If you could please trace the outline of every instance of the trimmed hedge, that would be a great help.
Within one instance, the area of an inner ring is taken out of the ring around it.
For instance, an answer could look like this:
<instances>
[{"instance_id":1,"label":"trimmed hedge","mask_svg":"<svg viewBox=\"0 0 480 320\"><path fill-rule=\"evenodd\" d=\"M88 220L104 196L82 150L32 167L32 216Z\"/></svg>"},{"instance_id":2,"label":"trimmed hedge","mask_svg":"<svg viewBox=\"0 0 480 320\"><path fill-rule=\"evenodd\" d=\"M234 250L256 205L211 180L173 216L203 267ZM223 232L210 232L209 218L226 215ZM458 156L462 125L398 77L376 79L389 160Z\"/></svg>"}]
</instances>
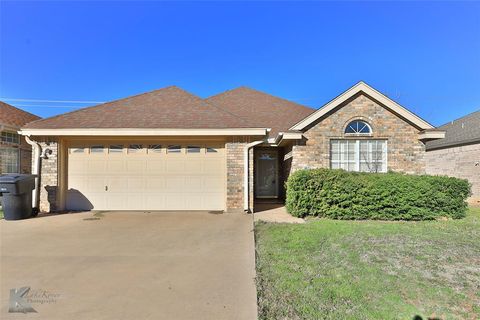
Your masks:
<instances>
[{"instance_id":1,"label":"trimmed hedge","mask_svg":"<svg viewBox=\"0 0 480 320\"><path fill-rule=\"evenodd\" d=\"M297 171L290 175L286 184L287 193L286 200L286 207L289 213L296 217L314 216L338 219L367 219L390 220L432 220L440 217L461 218L465 217L467 208L466 200L470 193L470 185L467 180L443 176L415 175L409 175L397 173L367 173L349 172L337 169L311 169Z\"/></svg>"}]
</instances>

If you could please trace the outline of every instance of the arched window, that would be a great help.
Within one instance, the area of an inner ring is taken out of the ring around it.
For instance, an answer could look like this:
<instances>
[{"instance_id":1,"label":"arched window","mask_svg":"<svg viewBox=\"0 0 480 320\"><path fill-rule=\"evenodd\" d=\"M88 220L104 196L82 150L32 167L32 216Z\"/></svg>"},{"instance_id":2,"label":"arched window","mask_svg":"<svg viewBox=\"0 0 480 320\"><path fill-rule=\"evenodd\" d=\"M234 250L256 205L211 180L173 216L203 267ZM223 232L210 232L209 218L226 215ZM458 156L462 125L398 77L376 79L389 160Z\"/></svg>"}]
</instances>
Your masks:
<instances>
[{"instance_id":1,"label":"arched window","mask_svg":"<svg viewBox=\"0 0 480 320\"><path fill-rule=\"evenodd\" d=\"M360 120L354 120L349 123L346 127L344 133L347 134L370 134L372 131L370 125L364 121Z\"/></svg>"}]
</instances>

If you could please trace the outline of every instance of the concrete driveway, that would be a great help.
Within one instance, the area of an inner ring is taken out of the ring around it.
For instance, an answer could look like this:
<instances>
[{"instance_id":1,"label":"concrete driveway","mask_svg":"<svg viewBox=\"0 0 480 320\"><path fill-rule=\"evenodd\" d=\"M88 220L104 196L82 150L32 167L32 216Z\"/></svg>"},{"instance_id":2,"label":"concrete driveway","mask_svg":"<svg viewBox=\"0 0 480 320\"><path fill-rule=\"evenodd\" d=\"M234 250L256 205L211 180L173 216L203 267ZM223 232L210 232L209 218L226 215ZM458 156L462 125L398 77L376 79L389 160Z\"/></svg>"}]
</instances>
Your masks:
<instances>
[{"instance_id":1,"label":"concrete driveway","mask_svg":"<svg viewBox=\"0 0 480 320\"><path fill-rule=\"evenodd\" d=\"M42 217L21 221L0 221L1 259L1 292L0 319L230 319L257 319L256 301L253 223L251 215L239 214L212 214L204 212L107 212L97 219L90 212ZM30 304L38 313L8 313L10 289L30 286L30 291L25 295L34 301Z\"/></svg>"}]
</instances>

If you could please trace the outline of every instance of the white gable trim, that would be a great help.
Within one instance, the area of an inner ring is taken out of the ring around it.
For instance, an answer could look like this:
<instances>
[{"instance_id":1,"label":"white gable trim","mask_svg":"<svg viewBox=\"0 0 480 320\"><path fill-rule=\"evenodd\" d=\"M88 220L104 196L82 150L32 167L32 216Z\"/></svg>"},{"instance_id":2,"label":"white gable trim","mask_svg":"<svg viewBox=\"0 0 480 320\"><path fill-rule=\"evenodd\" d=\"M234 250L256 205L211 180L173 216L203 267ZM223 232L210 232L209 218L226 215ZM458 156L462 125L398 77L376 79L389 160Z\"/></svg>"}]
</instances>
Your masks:
<instances>
[{"instance_id":1,"label":"white gable trim","mask_svg":"<svg viewBox=\"0 0 480 320\"><path fill-rule=\"evenodd\" d=\"M433 126L391 99L379 92L362 81L361 81L334 99L329 102L319 109L296 124L288 130L302 130L315 121L334 109L357 93L362 92L370 96L391 110L420 128L425 130L434 128Z\"/></svg>"}]
</instances>

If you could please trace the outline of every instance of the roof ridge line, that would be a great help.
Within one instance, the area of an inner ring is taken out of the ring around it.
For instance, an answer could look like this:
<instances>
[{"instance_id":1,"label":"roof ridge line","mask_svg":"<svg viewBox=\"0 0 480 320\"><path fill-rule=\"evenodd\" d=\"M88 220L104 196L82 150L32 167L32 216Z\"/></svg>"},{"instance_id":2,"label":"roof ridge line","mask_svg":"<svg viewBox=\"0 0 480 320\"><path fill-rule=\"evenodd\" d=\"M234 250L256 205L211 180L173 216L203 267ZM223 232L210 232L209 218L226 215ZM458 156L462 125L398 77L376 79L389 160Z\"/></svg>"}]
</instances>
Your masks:
<instances>
[{"instance_id":1,"label":"roof ridge line","mask_svg":"<svg viewBox=\"0 0 480 320\"><path fill-rule=\"evenodd\" d=\"M175 85L172 85L161 88L152 90L151 91L147 91L129 96L122 98L116 99L98 104L91 106L89 106L78 109L63 113L53 116L45 118L41 118L28 123L30 124L36 122L40 122L40 121L58 118L58 117L75 113L89 109L91 109L103 106L103 105L121 101L143 95L170 88L178 88L184 91L183 89Z\"/></svg>"},{"instance_id":2,"label":"roof ridge line","mask_svg":"<svg viewBox=\"0 0 480 320\"><path fill-rule=\"evenodd\" d=\"M205 99L210 99L226 93L234 91L240 89L246 89L255 92L263 94L273 98L285 101L307 109L312 109L310 110L314 111L318 110L314 108L309 106L304 105L288 99L282 97L276 96L267 92L263 91L244 85L231 89L226 90L217 94L208 97Z\"/></svg>"}]
</instances>

